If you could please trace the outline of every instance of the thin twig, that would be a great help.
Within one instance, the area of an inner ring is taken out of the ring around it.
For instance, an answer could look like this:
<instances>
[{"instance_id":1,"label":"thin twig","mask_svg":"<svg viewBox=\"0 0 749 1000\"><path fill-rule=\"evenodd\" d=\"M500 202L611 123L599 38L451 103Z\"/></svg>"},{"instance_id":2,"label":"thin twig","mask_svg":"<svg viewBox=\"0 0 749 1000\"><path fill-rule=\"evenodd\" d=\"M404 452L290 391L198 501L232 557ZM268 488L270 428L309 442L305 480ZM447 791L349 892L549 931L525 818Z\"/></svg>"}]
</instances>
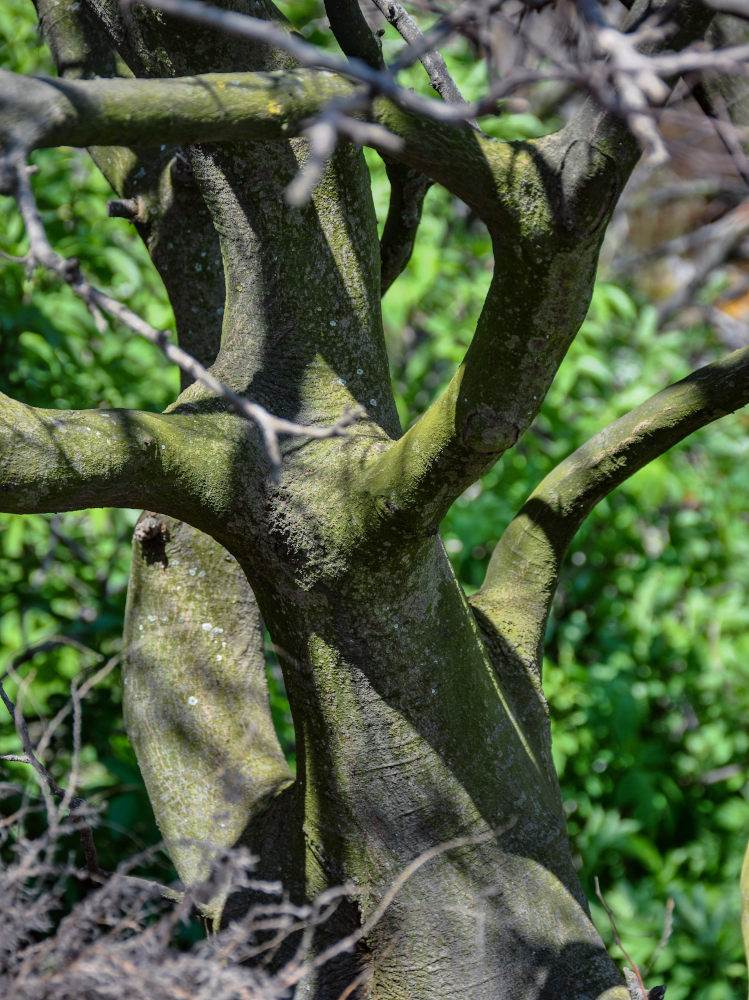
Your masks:
<instances>
[{"instance_id":1,"label":"thin twig","mask_svg":"<svg viewBox=\"0 0 749 1000\"><path fill-rule=\"evenodd\" d=\"M427 72L433 89L449 104L467 104L448 70L444 60L440 53L433 49L425 48L425 38L418 25L401 4L396 0L371 0L387 20L398 32L409 46L416 46L419 53L418 57Z\"/></svg>"},{"instance_id":2,"label":"thin twig","mask_svg":"<svg viewBox=\"0 0 749 1000\"><path fill-rule=\"evenodd\" d=\"M20 652L14 655L10 663L0 676L4 677L15 672L22 664L27 662L39 653L47 652L60 646L68 646L86 654L94 656L98 660L104 659L101 654L77 640L61 635L53 635L36 644L29 645Z\"/></svg>"},{"instance_id":3,"label":"thin twig","mask_svg":"<svg viewBox=\"0 0 749 1000\"><path fill-rule=\"evenodd\" d=\"M46 727L36 747L36 751L39 756L43 756L48 747L54 732L71 711L73 706L72 701L68 701L58 712ZM120 663L121 655L119 653L112 657L77 690L77 697L82 700L92 688L107 676Z\"/></svg>"},{"instance_id":4,"label":"thin twig","mask_svg":"<svg viewBox=\"0 0 749 1000\"><path fill-rule=\"evenodd\" d=\"M73 822L79 834L87 869L93 875L99 874L100 870L91 828L82 817L81 812L86 806L85 800L79 797L74 797L71 792L59 786L49 771L36 756L19 701L18 705L14 704L0 681L0 697L13 720L28 762L34 769L39 777L41 787L53 796L62 800L62 808L68 808Z\"/></svg>"},{"instance_id":5,"label":"thin twig","mask_svg":"<svg viewBox=\"0 0 749 1000\"><path fill-rule=\"evenodd\" d=\"M0 698L3 702L8 712L15 723L17 732L22 744L27 760L42 779L45 785L54 796L61 798L65 795L65 791L60 787L47 769L36 756L25 720L19 709L6 692L2 682L0 682Z\"/></svg>"},{"instance_id":6,"label":"thin twig","mask_svg":"<svg viewBox=\"0 0 749 1000\"><path fill-rule=\"evenodd\" d=\"M64 280L89 308L97 308L115 318L134 332L160 348L166 357L192 378L226 401L234 411L253 421L260 429L274 474L278 473L281 463L279 435L290 435L321 439L344 435L346 431L359 417L358 413L346 412L335 424L328 426L305 425L274 416L263 407L236 393L217 378L195 358L182 348L170 342L168 332L154 328L122 303L96 288L82 277L77 259L64 259L53 250L48 240L28 178L26 166L21 157L16 153L7 159L6 166L13 174L13 192L23 219L29 239L29 251L24 260L28 268L41 264Z\"/></svg>"},{"instance_id":7,"label":"thin twig","mask_svg":"<svg viewBox=\"0 0 749 1000\"><path fill-rule=\"evenodd\" d=\"M679 287L669 299L658 308L659 323L663 324L673 317L678 311L690 303L714 271L729 258L735 249L749 232L749 200L740 205L710 227L711 239L705 243L701 252L695 260L694 272L690 280Z\"/></svg>"},{"instance_id":8,"label":"thin twig","mask_svg":"<svg viewBox=\"0 0 749 1000\"><path fill-rule=\"evenodd\" d=\"M0 696L16 722L16 727L26 752L25 756L8 755L2 758L33 765L54 797L61 798L60 811L68 810L79 834L87 868L92 875L101 874L91 828L82 818L80 812L86 805L85 800L73 795L77 780L77 773L81 741L81 701L96 683L105 678L119 661L119 654L111 659L79 687L76 677L71 684L71 702L61 710L46 729L34 751L19 702L15 707L0 683ZM74 716L73 739L73 769L66 789L62 789L55 781L39 759L48 745L53 731L71 709ZM54 641L50 640L33 648L34 654L42 648L53 648L60 645L68 644L101 658L100 654L66 637L54 637ZM16 657L8 672L12 671L17 663L23 662L23 657Z\"/></svg>"},{"instance_id":9,"label":"thin twig","mask_svg":"<svg viewBox=\"0 0 749 1000\"><path fill-rule=\"evenodd\" d=\"M666 905L663 928L660 938L652 955L644 970L645 976L649 973L659 956L670 940L673 928L673 914L675 903L673 897L668 897Z\"/></svg>"},{"instance_id":10,"label":"thin twig","mask_svg":"<svg viewBox=\"0 0 749 1000\"><path fill-rule=\"evenodd\" d=\"M697 74L689 74L684 81L692 87L692 94L713 127L716 134L734 163L737 173L749 188L749 159L737 134L737 130L731 121L727 105L723 95L718 92L710 93Z\"/></svg>"},{"instance_id":11,"label":"thin twig","mask_svg":"<svg viewBox=\"0 0 749 1000\"><path fill-rule=\"evenodd\" d=\"M601 55L610 60L612 81L624 105L628 108L625 116L630 129L647 151L649 161L653 164L662 164L670 158L662 137L651 117L643 112L652 104L662 104L667 99L670 89L659 76L652 58L637 50L642 30L647 31L647 24L639 31L631 34L623 33L607 23L596 0L578 0L578 5L588 29Z\"/></svg>"},{"instance_id":12,"label":"thin twig","mask_svg":"<svg viewBox=\"0 0 749 1000\"><path fill-rule=\"evenodd\" d=\"M619 935L614 915L605 900L601 891L598 876L595 876L595 887L596 895L601 903L608 917L612 930L615 942L622 952L626 959L631 965L642 993L643 1000L647 1000L648 996L648 992L645 986L638 966L633 960L625 948Z\"/></svg>"}]
</instances>

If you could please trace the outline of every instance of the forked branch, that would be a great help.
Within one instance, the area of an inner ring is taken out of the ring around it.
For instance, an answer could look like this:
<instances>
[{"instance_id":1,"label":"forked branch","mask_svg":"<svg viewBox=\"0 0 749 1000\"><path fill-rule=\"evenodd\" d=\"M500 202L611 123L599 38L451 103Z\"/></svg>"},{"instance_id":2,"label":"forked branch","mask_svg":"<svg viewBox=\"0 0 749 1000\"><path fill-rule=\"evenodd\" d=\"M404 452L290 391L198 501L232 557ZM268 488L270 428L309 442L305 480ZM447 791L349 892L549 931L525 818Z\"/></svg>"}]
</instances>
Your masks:
<instances>
[{"instance_id":1,"label":"forked branch","mask_svg":"<svg viewBox=\"0 0 749 1000\"><path fill-rule=\"evenodd\" d=\"M452 502L517 440L534 419L569 346L582 323L592 292L601 240L626 181L640 154L638 143L619 113L588 100L567 126L555 134L532 142L487 147L481 137L464 130L460 137L466 149L473 139L491 179L484 180L477 158L466 173L474 190L463 195L486 223L493 240L496 270L471 345L446 391L389 451L372 461L370 487L387 517L410 533L434 531ZM660 72L676 59L689 61L689 53L676 56L648 56L650 73ZM681 28L680 44L686 44L705 27L700 19ZM651 98L664 94L648 76ZM460 163L460 155L451 148L447 157ZM645 72L638 59L637 73Z\"/></svg>"},{"instance_id":2,"label":"forked branch","mask_svg":"<svg viewBox=\"0 0 749 1000\"><path fill-rule=\"evenodd\" d=\"M633 145L623 145L616 160L591 143L562 135L514 151L505 178L507 203L517 199L526 212L521 218L489 223L495 249L495 273L475 333L463 362L445 391L390 449L372 461L369 487L386 512L407 531L434 532L453 501L514 444L536 416L562 359L583 321L592 291L600 241L633 159Z\"/></svg>"}]
</instances>

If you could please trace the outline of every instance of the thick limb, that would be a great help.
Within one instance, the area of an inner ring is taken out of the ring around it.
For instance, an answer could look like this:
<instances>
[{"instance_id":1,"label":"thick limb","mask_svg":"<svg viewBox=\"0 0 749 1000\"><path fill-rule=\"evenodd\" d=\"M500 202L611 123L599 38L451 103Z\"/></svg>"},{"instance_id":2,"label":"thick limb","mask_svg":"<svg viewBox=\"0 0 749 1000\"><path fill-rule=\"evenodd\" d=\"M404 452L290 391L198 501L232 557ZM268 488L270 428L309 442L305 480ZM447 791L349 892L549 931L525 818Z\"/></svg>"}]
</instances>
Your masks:
<instances>
[{"instance_id":1,"label":"thick limb","mask_svg":"<svg viewBox=\"0 0 749 1000\"><path fill-rule=\"evenodd\" d=\"M510 216L502 225L490 222L495 254L495 273L475 334L463 362L442 396L390 449L371 464L371 488L384 510L409 531L433 531L457 496L517 441L536 415L559 366L584 317L592 291L600 243L613 207L638 154L634 143L613 118L602 114L603 127L586 142L578 138L576 121L557 136L513 149L514 170L497 171L497 179L506 185L498 202Z\"/></svg>"},{"instance_id":2,"label":"thick limb","mask_svg":"<svg viewBox=\"0 0 749 1000\"><path fill-rule=\"evenodd\" d=\"M253 594L239 565L215 540L184 523L155 514L145 514L136 528L124 634L123 705L128 734L135 750L159 827L182 881L189 886L208 877L216 853L235 844L254 815L292 779L280 747L269 710L262 622ZM217 917L224 899L220 897L204 903L203 911Z\"/></svg>"},{"instance_id":3,"label":"thick limb","mask_svg":"<svg viewBox=\"0 0 749 1000\"><path fill-rule=\"evenodd\" d=\"M491 622L498 634L525 662L539 670L545 626L565 553L574 535L594 506L632 474L698 429L749 402L749 347L696 371L683 380L667 388L598 433L554 469L533 492L506 530L494 550L482 588L471 599L472 606Z\"/></svg>"},{"instance_id":4,"label":"thick limb","mask_svg":"<svg viewBox=\"0 0 749 1000\"><path fill-rule=\"evenodd\" d=\"M163 416L137 411L115 410L95 410L73 411L35 408L0 395L0 486L4 511L28 513L70 510L99 506L138 507L162 494L168 497L173 492L168 483L168 467L176 458L185 437Z\"/></svg>"},{"instance_id":5,"label":"thick limb","mask_svg":"<svg viewBox=\"0 0 749 1000\"><path fill-rule=\"evenodd\" d=\"M180 878L188 887L208 877L215 852L233 846L263 802L291 780L269 711L262 622L255 598L239 565L215 540L190 525L161 514L144 514L136 528L123 639L123 704L127 730L145 780L156 819ZM198 191L186 156L178 148L133 149L100 145L89 150L96 164L131 210L131 217L164 281L174 311L179 345L204 364L210 364L218 353L225 293L219 243L207 209ZM37 0L40 23L61 75L69 79L116 75L106 33L81 6ZM204 913L218 918L225 894L201 901ZM200 284L184 280L184 274L200 271ZM183 389L192 379L182 370Z\"/></svg>"}]
</instances>

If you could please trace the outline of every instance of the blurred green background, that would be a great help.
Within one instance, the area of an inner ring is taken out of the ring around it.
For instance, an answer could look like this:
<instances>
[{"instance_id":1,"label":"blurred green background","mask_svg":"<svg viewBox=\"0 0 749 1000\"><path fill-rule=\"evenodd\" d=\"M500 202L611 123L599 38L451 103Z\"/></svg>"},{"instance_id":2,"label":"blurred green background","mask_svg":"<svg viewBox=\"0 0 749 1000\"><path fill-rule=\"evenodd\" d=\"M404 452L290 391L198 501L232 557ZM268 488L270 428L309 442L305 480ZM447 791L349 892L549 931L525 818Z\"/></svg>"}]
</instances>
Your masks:
<instances>
[{"instance_id":1,"label":"blurred green background","mask_svg":"<svg viewBox=\"0 0 749 1000\"><path fill-rule=\"evenodd\" d=\"M633 959L646 966L662 933L668 899L674 899L673 933L646 982L668 982L668 1000L727 1000L746 990L739 923L738 876L749 827L746 708L749 701L749 462L749 415L741 412L703 431L641 472L596 509L573 542L549 626L545 675L558 765L577 862L604 940L612 940L608 923L592 892L597 875ZM536 423L510 455L457 502L442 526L447 549L468 592L479 586L494 543L527 494L549 469L599 428L696 366L726 352L712 330L703 324L657 332L656 311L633 284L613 282L602 272L589 313ZM92 652L64 646L36 655L18 669L30 681L23 698L33 737L68 699L70 681L119 649L135 511L100 510L52 516L0 516L0 668L26 648L57 634L79 641ZM177 394L178 375L151 346L118 328L100 334L82 304L50 277L0 260L0 389L34 405L57 407L131 406L159 411ZM406 425L440 392L469 342L491 271L490 245L483 226L445 191L431 189L414 259L384 301L395 392ZM159 327L169 326L170 316L162 286L128 223L106 218L107 186L80 151L37 152L34 186L51 241L60 253L79 257L86 275ZM102 810L97 840L103 867L111 868L159 838L122 722L117 670L85 699L80 792ZM21 0L7 0L0 8L0 65L20 72L51 72L49 57L38 45L32 7ZM15 255L26 249L20 219L8 198L0 200L0 249ZM70 719L56 730L46 762L63 785L71 765ZM498 134L512 138L538 134L554 125L527 114L503 116ZM308 38L322 41L318 4L306 1L287 6ZM459 50L452 61L456 75L469 90L477 72L469 52ZM368 155L381 222L388 190L379 159ZM7 718L0 719L0 752L18 752L17 739ZM271 670L276 718L284 720L283 694ZM12 779L29 780L21 765L1 765ZM281 727L290 750L293 736L288 719ZM165 860L158 877L170 877Z\"/></svg>"}]
</instances>

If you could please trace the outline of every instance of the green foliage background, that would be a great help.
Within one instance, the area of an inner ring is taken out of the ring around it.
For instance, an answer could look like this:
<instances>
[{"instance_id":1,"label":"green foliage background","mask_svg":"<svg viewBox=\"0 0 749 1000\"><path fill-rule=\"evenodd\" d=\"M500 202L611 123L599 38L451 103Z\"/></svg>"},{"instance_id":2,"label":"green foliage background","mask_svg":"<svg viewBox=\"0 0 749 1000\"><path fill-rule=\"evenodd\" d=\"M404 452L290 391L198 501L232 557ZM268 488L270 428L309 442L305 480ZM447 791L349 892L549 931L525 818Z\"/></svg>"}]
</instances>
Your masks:
<instances>
[{"instance_id":1,"label":"green foliage background","mask_svg":"<svg viewBox=\"0 0 749 1000\"><path fill-rule=\"evenodd\" d=\"M633 959L646 965L661 935L668 898L674 898L673 932L647 983L667 982L669 1000L727 1000L746 990L738 914L738 876L749 825L746 712L749 696L749 517L747 513L749 416L743 412L707 429L633 478L595 511L578 535L567 563L549 629L545 671L557 763L581 875L604 939L611 940L608 923L592 892L597 874ZM479 586L493 546L510 517L543 474L600 427L723 350L707 327L656 333L655 310L633 289L609 282L603 275L588 315L536 423L513 452L457 502L442 527L446 545L467 591ZM2 516L0 523L0 665L53 634L74 638L93 652L62 646L24 662L24 707L34 735L68 699L71 679L119 649L134 511L100 510L52 516ZM47 276L0 261L0 389L34 405L58 407L132 406L160 411L177 392L178 376L149 345L116 328L101 334L82 305ZM385 297L386 327L399 409L405 426L441 391L467 345L490 275L490 246L483 226L446 192L430 191L418 244L408 270ZM60 253L79 257L86 274L158 326L169 326L170 316L162 286L128 223L106 218L107 186L80 152L61 150L37 152L35 188L50 237ZM109 869L159 838L122 722L116 670L86 698L80 778L81 793L103 810L97 841L103 866ZM36 43L32 9L20 0L7 0L0 8L0 64L20 72L52 72L47 55ZM1 249L20 254L26 248L20 221L8 199L0 199ZM70 720L56 730L48 762L62 784L72 764ZM299 1L291 9L300 30L320 42L318 5ZM545 127L530 115L501 118L503 137L537 134ZM369 155L379 215L384 213L388 191L377 157ZM477 72L465 53L455 54L455 73L470 91ZM18 752L12 726L1 720L0 752ZM283 694L271 671L272 696L277 717L283 719ZM13 778L27 778L20 766L6 765Z\"/></svg>"}]
</instances>

